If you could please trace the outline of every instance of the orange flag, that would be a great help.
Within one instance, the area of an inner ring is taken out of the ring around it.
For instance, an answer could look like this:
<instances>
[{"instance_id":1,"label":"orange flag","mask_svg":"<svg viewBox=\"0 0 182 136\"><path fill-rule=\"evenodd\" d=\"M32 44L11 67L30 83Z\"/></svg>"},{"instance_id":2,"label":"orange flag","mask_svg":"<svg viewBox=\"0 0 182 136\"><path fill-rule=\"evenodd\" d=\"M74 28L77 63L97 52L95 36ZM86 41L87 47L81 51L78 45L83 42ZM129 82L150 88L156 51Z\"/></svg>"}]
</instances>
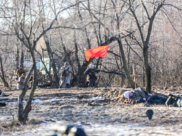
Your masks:
<instances>
[{"instance_id":1,"label":"orange flag","mask_svg":"<svg viewBox=\"0 0 182 136\"><path fill-rule=\"evenodd\" d=\"M89 61L91 57L92 58L97 57L105 58L108 50L109 45L105 45L107 46L101 46L91 49L85 50L85 52L86 60Z\"/></svg>"}]
</instances>

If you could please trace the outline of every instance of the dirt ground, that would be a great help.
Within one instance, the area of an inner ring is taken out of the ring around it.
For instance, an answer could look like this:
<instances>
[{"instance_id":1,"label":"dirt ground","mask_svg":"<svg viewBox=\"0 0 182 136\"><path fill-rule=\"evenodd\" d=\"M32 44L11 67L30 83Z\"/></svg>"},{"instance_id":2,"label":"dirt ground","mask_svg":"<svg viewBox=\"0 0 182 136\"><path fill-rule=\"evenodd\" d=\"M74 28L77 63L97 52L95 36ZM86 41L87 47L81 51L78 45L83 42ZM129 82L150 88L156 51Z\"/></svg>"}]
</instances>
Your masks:
<instances>
[{"instance_id":1,"label":"dirt ground","mask_svg":"<svg viewBox=\"0 0 182 136\"><path fill-rule=\"evenodd\" d=\"M182 115L181 108L171 107L167 107L164 105L148 105L140 104L132 105L124 104L121 100L121 95L127 90L131 90L130 88L112 87L106 88L80 88L60 89L56 89L46 88L36 89L33 102L32 100L32 110L29 115L29 120L26 125L21 125L16 121L17 117L17 98L21 91L15 90L3 90L9 97L4 97L0 96L0 101L3 101L7 103L7 107L0 107L0 136L16 135L23 136L35 136L47 133L54 130L56 126L72 124L80 126L84 129L88 136L111 136L134 135L182 135ZM182 87L158 88L153 87L153 92L164 96L171 92L175 94L182 94ZM153 109L154 113L153 118L150 122L145 114L147 109ZM29 90L26 95L24 103L25 105L31 90Z\"/></svg>"}]
</instances>

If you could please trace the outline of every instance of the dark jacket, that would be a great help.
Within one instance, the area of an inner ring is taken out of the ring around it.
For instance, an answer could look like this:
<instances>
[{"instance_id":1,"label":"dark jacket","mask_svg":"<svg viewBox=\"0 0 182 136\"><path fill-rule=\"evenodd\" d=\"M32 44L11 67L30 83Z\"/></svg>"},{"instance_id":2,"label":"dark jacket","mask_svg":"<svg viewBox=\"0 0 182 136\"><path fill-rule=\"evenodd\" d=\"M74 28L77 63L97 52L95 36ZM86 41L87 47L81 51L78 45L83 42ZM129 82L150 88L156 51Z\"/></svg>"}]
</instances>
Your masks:
<instances>
[{"instance_id":1,"label":"dark jacket","mask_svg":"<svg viewBox=\"0 0 182 136\"><path fill-rule=\"evenodd\" d=\"M25 70L23 69L18 69L16 73L16 74L20 76L24 73L25 73Z\"/></svg>"},{"instance_id":2,"label":"dark jacket","mask_svg":"<svg viewBox=\"0 0 182 136\"><path fill-rule=\"evenodd\" d=\"M84 73L88 75L89 75L89 79L94 79L92 78L96 79L96 77L94 73L97 72L97 73L101 71L102 70L98 70L94 68L95 69L90 69L90 68ZM92 74L89 74L90 73Z\"/></svg>"},{"instance_id":3,"label":"dark jacket","mask_svg":"<svg viewBox=\"0 0 182 136\"><path fill-rule=\"evenodd\" d=\"M176 107L182 107L182 97L179 97L169 96L165 104L168 105L166 106L172 105Z\"/></svg>"}]
</instances>

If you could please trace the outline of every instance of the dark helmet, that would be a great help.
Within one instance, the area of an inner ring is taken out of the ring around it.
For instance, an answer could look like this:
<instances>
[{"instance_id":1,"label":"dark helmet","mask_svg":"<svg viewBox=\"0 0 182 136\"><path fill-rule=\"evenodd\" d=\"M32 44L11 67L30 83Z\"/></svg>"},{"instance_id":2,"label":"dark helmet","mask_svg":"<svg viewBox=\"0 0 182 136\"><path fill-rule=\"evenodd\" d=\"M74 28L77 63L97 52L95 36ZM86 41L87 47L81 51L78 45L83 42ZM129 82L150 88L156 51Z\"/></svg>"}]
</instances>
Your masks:
<instances>
[{"instance_id":1,"label":"dark helmet","mask_svg":"<svg viewBox=\"0 0 182 136\"><path fill-rule=\"evenodd\" d=\"M64 65L69 65L69 62L65 62Z\"/></svg>"}]
</instances>

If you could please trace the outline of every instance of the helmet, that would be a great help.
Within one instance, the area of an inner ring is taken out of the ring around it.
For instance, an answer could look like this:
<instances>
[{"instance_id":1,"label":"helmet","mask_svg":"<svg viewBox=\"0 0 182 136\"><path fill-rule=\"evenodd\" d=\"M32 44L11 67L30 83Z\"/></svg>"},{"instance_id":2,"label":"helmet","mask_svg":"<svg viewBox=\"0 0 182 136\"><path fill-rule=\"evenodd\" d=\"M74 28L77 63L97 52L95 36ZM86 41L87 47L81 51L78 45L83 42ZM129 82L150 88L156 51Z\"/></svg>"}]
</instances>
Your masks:
<instances>
[{"instance_id":1,"label":"helmet","mask_svg":"<svg viewBox=\"0 0 182 136\"><path fill-rule=\"evenodd\" d=\"M91 64L88 66L93 67L94 67L94 64Z\"/></svg>"},{"instance_id":2,"label":"helmet","mask_svg":"<svg viewBox=\"0 0 182 136\"><path fill-rule=\"evenodd\" d=\"M65 62L64 65L69 65L69 62Z\"/></svg>"}]
</instances>

